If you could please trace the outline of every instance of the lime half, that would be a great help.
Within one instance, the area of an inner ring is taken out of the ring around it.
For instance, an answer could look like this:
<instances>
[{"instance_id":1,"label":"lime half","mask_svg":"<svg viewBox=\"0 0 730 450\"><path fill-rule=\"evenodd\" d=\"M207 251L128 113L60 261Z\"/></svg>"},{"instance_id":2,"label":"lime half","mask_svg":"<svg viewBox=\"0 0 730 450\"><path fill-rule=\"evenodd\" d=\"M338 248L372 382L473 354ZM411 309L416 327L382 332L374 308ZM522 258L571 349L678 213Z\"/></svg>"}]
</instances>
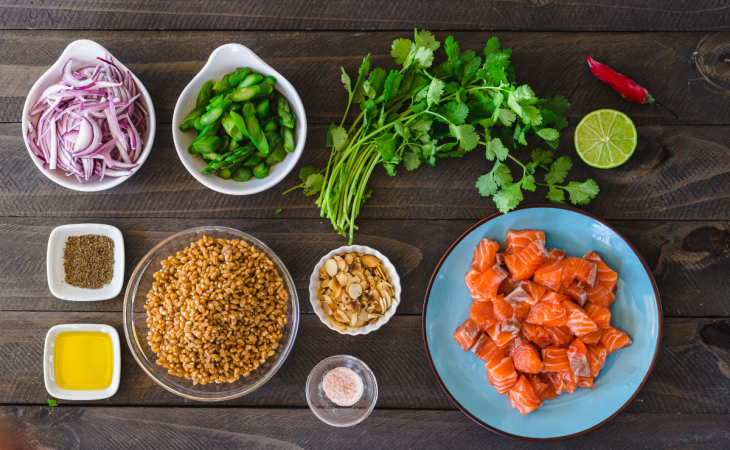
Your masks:
<instances>
[{"instance_id":1,"label":"lime half","mask_svg":"<svg viewBox=\"0 0 730 450\"><path fill-rule=\"evenodd\" d=\"M634 152L637 144L637 131L631 119L625 114L615 110L601 109L590 113L583 118L576 128L574 138L576 150L582 160L592 167L607 169L619 166L627 161Z\"/></svg>"}]
</instances>

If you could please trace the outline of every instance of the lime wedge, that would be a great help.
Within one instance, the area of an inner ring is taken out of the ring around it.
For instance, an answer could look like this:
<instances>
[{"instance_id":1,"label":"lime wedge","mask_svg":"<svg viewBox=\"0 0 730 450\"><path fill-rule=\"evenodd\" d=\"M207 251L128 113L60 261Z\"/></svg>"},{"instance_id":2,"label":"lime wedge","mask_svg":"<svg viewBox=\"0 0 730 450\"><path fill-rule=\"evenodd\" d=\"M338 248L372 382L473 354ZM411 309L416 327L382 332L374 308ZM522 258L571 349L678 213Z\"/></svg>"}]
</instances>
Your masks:
<instances>
[{"instance_id":1,"label":"lime wedge","mask_svg":"<svg viewBox=\"0 0 730 450\"><path fill-rule=\"evenodd\" d=\"M637 131L631 119L626 115L618 111L607 109L602 109L590 113L583 118L576 128L574 138L576 150L583 161L593 167L607 169L619 166L627 161L634 152L637 144Z\"/></svg>"}]
</instances>

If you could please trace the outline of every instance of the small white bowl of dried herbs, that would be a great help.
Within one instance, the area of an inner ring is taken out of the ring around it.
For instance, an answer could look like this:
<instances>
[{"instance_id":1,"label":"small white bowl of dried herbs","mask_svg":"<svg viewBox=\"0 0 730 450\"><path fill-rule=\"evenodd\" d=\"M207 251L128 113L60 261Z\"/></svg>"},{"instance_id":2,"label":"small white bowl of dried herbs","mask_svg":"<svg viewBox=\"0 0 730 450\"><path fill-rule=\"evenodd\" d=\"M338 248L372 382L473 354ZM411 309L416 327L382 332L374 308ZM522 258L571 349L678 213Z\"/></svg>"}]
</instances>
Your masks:
<instances>
[{"instance_id":1,"label":"small white bowl of dried herbs","mask_svg":"<svg viewBox=\"0 0 730 450\"><path fill-rule=\"evenodd\" d=\"M352 335L360 335L367 334L380 328L394 315L401 298L401 287L399 277L394 266L382 253L369 247L356 245L340 247L326 254L315 267L310 279L310 301L315 312L323 323L331 329L341 334Z\"/></svg>"}]
</instances>

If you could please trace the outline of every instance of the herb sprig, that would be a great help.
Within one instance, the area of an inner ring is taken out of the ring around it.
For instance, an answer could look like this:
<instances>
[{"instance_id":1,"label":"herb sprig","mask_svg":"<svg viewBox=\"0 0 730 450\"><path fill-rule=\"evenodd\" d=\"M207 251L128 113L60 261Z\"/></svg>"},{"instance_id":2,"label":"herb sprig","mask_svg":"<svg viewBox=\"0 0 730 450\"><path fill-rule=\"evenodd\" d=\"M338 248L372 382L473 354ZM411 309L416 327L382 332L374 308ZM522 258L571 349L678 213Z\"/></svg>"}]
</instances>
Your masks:
<instances>
[{"instance_id":1,"label":"herb sprig","mask_svg":"<svg viewBox=\"0 0 730 450\"><path fill-rule=\"evenodd\" d=\"M572 165L570 156L555 158L551 150L535 149L528 164L515 157L516 150L527 145L530 136L554 149L558 146L561 131L569 125L565 115L571 104L562 96L550 94L543 99L536 97L529 85L516 85L514 68L510 65L511 49L501 49L497 36L488 40L481 57L471 50L462 51L451 35L443 42L447 60L434 67L434 53L442 46L428 30L415 30L414 39L396 39L392 45L391 54L400 68L396 70L371 69L370 54L365 57L354 83L343 67L341 79L348 94L348 104L340 125L331 124L327 135L326 146L332 149L326 169L309 166L302 168L299 175L302 183L289 190L301 188L306 196L320 193L317 202L322 216L330 219L335 229L352 242L356 219L365 200L373 194L366 184L376 166L382 165L390 176L395 176L399 165L410 171L424 165L435 166L439 158L462 156L482 145L487 159L493 167L476 181L476 186L482 196L492 197L498 209L505 213L515 208L523 199L523 190L535 191L539 185L548 188L547 199L555 203L566 203L566 194L572 203L584 205L597 195L599 188L593 180L563 184ZM361 112L349 128L345 129L345 120L353 104L358 104ZM522 169L516 177L507 163L508 158ZM539 183L536 178L538 168L544 171L544 183Z\"/></svg>"}]
</instances>

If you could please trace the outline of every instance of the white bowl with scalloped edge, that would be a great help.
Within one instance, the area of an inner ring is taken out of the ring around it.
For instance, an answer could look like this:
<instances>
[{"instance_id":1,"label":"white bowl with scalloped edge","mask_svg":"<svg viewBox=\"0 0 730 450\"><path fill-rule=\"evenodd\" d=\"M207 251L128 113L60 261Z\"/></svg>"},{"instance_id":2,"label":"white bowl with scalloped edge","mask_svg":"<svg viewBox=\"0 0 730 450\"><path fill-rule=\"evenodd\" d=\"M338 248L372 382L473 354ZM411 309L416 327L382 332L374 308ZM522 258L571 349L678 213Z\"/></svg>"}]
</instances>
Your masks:
<instances>
[{"instance_id":1,"label":"white bowl with scalloped edge","mask_svg":"<svg viewBox=\"0 0 730 450\"><path fill-rule=\"evenodd\" d=\"M34 163L45 176L61 186L78 191L91 192L105 190L116 186L122 183L139 171L149 155L152 148L156 130L156 116L150 95L140 80L123 64L101 45L91 40L82 39L70 43L52 66L38 79L29 92L24 105L22 116L22 126L23 140ZM129 72L141 96L139 100L144 107L148 111L147 128L143 137L145 144L144 148L137 162L137 166L131 169L132 174L128 176L115 178L109 177L100 180L98 175L92 176L90 180L80 183L75 176L67 176L62 169L44 170L43 161L34 154L28 143L28 120L36 124L41 115L33 117L28 116L29 111L46 88L62 80L62 68L71 57L80 64L95 64L99 61L95 58L110 55L114 63L121 69Z\"/></svg>"},{"instance_id":2,"label":"white bowl with scalloped edge","mask_svg":"<svg viewBox=\"0 0 730 450\"><path fill-rule=\"evenodd\" d=\"M402 299L401 295L402 293L400 279L394 266L385 255L376 250L366 246L353 245L349 246L343 246L334 250L323 256L315 267L310 279L310 284L309 288L310 296L310 302L315 313L326 326L332 330L342 334L355 336L367 334L380 328L388 322L395 314L396 310ZM355 252L373 255L377 257L385 267L390 275L395 294L395 300L390 308L389 307L382 319L373 324L369 324L359 328L357 332L339 330L330 324L329 319L324 312L318 298L319 274L326 260L336 255L351 252Z\"/></svg>"},{"instance_id":3,"label":"white bowl with scalloped edge","mask_svg":"<svg viewBox=\"0 0 730 450\"><path fill-rule=\"evenodd\" d=\"M173 115L173 138L177 152L183 164L193 177L208 188L228 195L248 195L257 193L272 187L282 180L295 166L303 152L307 131L306 117L303 104L297 92L291 84L280 74L244 45L231 43L223 45L214 50L205 65L186 87L178 98ZM205 175L200 172L207 166L207 162L200 157L190 155L187 150L197 136L194 131L182 132L177 127L196 106L198 93L205 82L209 80L218 81L238 68L249 68L255 72L276 77L277 82L274 88L283 94L288 100L296 115L296 121L294 130L295 142L295 150L286 156L282 162L271 167L268 177L261 179L252 178L245 182L222 179L213 174Z\"/></svg>"}]
</instances>

